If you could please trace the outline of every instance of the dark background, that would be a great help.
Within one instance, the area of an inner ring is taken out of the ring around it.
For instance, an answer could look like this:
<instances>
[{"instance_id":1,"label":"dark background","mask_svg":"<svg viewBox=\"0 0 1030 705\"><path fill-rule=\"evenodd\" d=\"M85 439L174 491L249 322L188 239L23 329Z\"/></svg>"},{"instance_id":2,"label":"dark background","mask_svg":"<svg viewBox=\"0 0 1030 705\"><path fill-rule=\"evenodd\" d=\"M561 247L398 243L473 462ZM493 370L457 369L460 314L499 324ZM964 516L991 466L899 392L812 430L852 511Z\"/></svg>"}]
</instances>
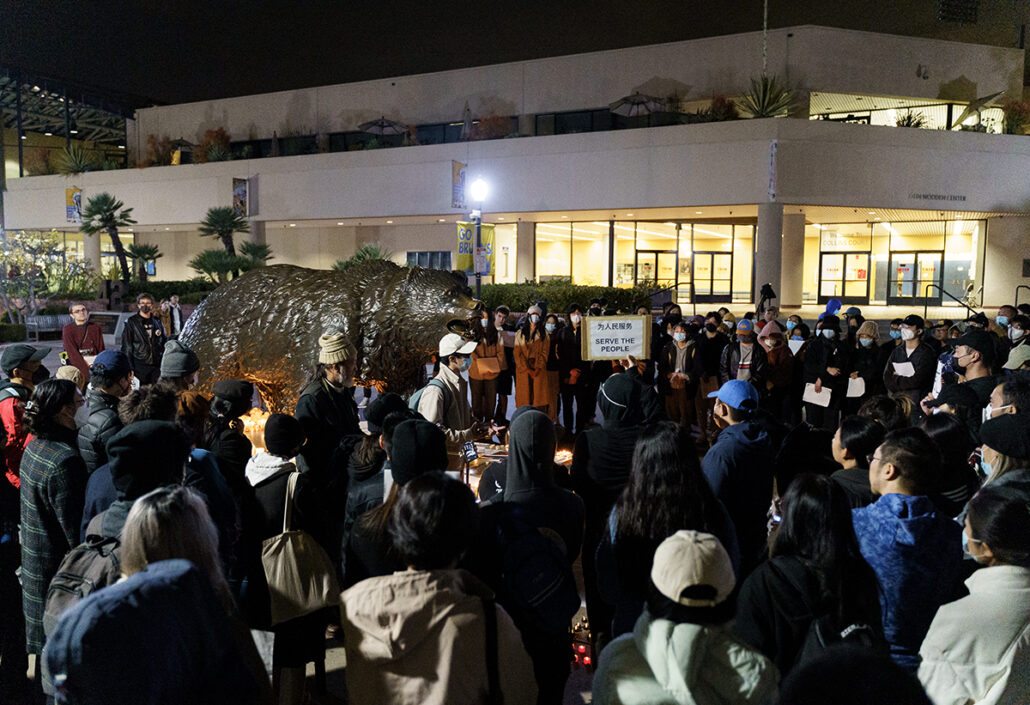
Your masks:
<instances>
[{"instance_id":1,"label":"dark background","mask_svg":"<svg viewBox=\"0 0 1030 705\"><path fill-rule=\"evenodd\" d=\"M762 28L762 0L522 0L363 2L293 2L208 0L204 2L0 0L0 65L129 96L136 105L185 102L592 51L757 30ZM978 7L977 22L964 24L939 20L939 0L769 0L769 27L815 24L1017 47L1021 27L1030 15L1027 0L943 0Z\"/></svg>"}]
</instances>

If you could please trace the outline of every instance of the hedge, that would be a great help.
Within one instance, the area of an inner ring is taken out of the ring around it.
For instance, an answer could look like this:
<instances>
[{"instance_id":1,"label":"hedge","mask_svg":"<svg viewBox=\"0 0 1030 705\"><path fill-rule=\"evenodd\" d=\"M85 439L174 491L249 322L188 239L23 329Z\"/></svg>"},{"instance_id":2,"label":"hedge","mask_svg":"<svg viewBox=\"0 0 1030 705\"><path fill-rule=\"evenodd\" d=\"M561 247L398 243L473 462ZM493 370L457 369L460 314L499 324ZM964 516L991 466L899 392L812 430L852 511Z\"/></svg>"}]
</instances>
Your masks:
<instances>
[{"instance_id":1,"label":"hedge","mask_svg":"<svg viewBox=\"0 0 1030 705\"><path fill-rule=\"evenodd\" d=\"M27 338L27 330L25 324L18 324L0 323L0 342L24 342Z\"/></svg>"},{"instance_id":2,"label":"hedge","mask_svg":"<svg viewBox=\"0 0 1030 705\"><path fill-rule=\"evenodd\" d=\"M527 282L519 284L486 284L482 286L482 299L488 308L493 309L503 304L513 311L523 312L531 305L539 301L546 301L549 312L564 313L569 305L576 303L585 309L592 298L607 298L607 306L629 314L640 304L651 307L650 294L656 290L649 287L618 288L614 287L574 285L569 279L556 279L541 283Z\"/></svg>"}]
</instances>

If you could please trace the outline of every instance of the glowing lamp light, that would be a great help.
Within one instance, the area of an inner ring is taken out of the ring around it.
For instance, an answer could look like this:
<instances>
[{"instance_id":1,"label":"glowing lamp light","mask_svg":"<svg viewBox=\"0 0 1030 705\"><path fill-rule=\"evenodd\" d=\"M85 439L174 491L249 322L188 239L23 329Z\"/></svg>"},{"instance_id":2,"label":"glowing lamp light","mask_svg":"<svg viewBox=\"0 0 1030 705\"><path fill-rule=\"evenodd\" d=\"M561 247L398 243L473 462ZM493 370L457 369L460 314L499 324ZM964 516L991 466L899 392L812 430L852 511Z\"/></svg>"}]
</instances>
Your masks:
<instances>
[{"instance_id":1,"label":"glowing lamp light","mask_svg":"<svg viewBox=\"0 0 1030 705\"><path fill-rule=\"evenodd\" d=\"M489 188L488 184L482 179L475 179L470 186L470 195L473 201L478 202L483 202L486 198L488 196Z\"/></svg>"},{"instance_id":2,"label":"glowing lamp light","mask_svg":"<svg viewBox=\"0 0 1030 705\"><path fill-rule=\"evenodd\" d=\"M578 645L577 649L579 653L583 654L584 652L585 654L586 649L585 645Z\"/></svg>"},{"instance_id":3,"label":"glowing lamp light","mask_svg":"<svg viewBox=\"0 0 1030 705\"><path fill-rule=\"evenodd\" d=\"M591 665L592 661L591 657L586 655L583 659L583 663L588 666Z\"/></svg>"}]
</instances>

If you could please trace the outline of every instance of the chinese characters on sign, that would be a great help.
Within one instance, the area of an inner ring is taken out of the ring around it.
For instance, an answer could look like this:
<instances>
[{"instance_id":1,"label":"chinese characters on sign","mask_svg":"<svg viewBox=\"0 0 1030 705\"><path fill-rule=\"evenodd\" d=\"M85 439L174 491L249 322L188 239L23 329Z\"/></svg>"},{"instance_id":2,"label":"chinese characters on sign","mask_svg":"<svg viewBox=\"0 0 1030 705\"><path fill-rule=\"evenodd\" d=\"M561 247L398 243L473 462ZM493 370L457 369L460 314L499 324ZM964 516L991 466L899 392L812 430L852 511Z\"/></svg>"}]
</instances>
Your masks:
<instances>
[{"instance_id":1,"label":"chinese characters on sign","mask_svg":"<svg viewBox=\"0 0 1030 705\"><path fill-rule=\"evenodd\" d=\"M606 317L584 317L583 322L585 333L582 338L582 359L601 360L618 360L630 355L638 359L650 358L651 316L624 316Z\"/></svg>"}]
</instances>

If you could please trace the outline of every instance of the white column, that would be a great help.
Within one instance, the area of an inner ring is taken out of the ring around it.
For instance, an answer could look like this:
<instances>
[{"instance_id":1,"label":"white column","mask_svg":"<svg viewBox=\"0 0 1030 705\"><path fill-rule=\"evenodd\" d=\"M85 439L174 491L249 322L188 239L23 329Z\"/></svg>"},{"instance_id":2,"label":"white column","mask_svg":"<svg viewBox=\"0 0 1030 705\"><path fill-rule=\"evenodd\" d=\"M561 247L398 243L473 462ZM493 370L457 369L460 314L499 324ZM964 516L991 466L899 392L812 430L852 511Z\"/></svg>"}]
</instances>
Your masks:
<instances>
[{"instance_id":1,"label":"white column","mask_svg":"<svg viewBox=\"0 0 1030 705\"><path fill-rule=\"evenodd\" d=\"M101 233L91 235L83 233L84 251L84 255L87 262L96 272L100 272L101 268L101 247L100 243Z\"/></svg>"},{"instance_id":2,"label":"white column","mask_svg":"<svg viewBox=\"0 0 1030 705\"><path fill-rule=\"evenodd\" d=\"M780 286L774 288L779 296L777 303L782 307L800 307L802 303L803 285L802 271L804 254L805 213L791 213L783 215L783 223Z\"/></svg>"},{"instance_id":3,"label":"white column","mask_svg":"<svg viewBox=\"0 0 1030 705\"><path fill-rule=\"evenodd\" d=\"M759 203L758 208L758 216L755 241L753 299L756 305L760 299L760 288L769 282L778 295L780 293L783 220L783 205L779 203Z\"/></svg>"},{"instance_id":4,"label":"white column","mask_svg":"<svg viewBox=\"0 0 1030 705\"><path fill-rule=\"evenodd\" d=\"M266 239L266 231L265 222L252 219L249 222L249 233L247 233L247 241L254 244L267 244Z\"/></svg>"},{"instance_id":5,"label":"white column","mask_svg":"<svg viewBox=\"0 0 1030 705\"><path fill-rule=\"evenodd\" d=\"M516 282L523 282L529 279L535 279L535 230L534 223L519 221L516 225L516 234L517 238L516 249Z\"/></svg>"}]
</instances>

